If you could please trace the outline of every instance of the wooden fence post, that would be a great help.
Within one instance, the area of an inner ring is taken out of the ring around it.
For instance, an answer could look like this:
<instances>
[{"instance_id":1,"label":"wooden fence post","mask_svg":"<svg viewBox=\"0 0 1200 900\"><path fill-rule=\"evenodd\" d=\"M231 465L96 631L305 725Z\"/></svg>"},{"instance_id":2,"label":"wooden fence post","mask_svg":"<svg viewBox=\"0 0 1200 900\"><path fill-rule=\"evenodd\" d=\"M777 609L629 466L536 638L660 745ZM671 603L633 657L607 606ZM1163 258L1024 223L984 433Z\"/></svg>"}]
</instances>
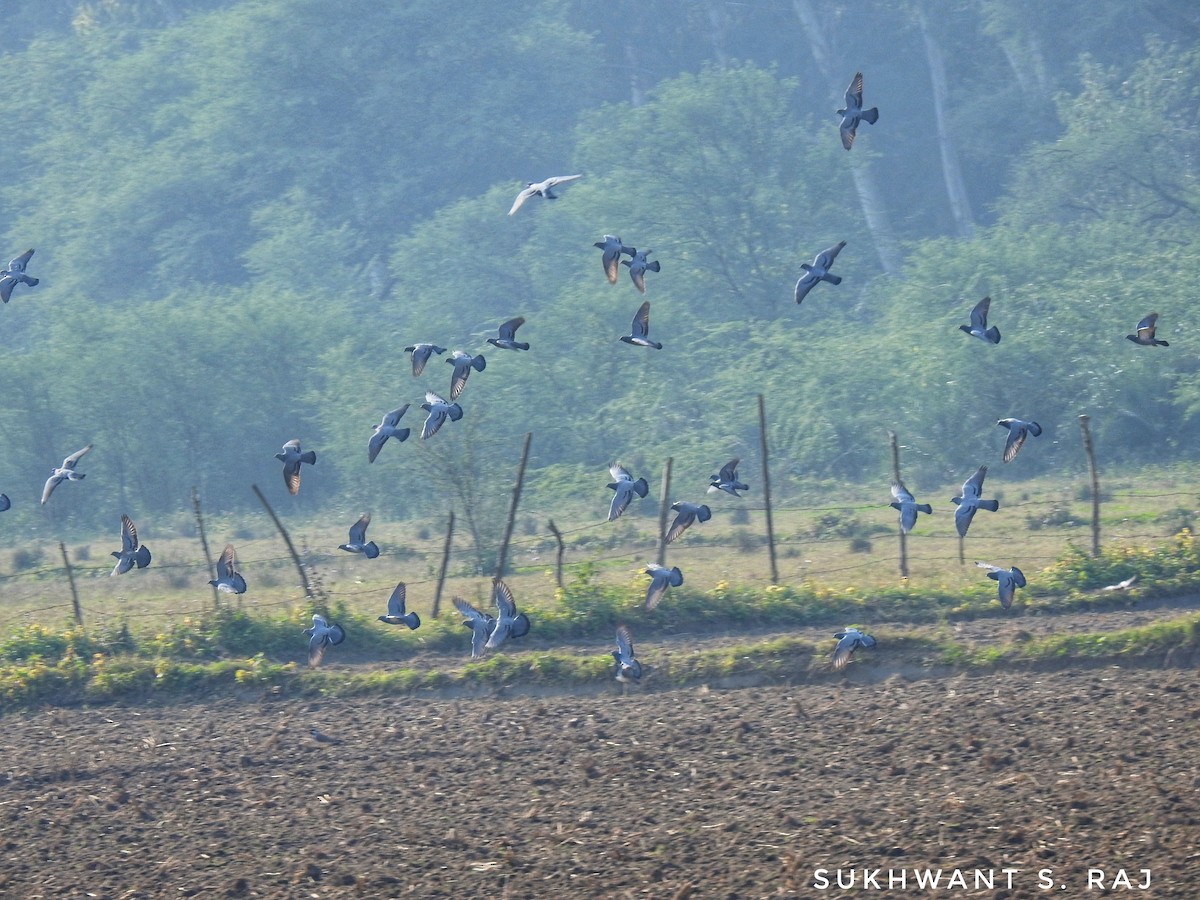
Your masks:
<instances>
[{"instance_id":1,"label":"wooden fence post","mask_svg":"<svg viewBox=\"0 0 1200 900\"><path fill-rule=\"evenodd\" d=\"M503 578L511 538L513 531L531 444L532 432L528 432L525 436L522 452L503 539L498 555L496 574L496 578Z\"/></svg>"},{"instance_id":2,"label":"wooden fence post","mask_svg":"<svg viewBox=\"0 0 1200 900\"><path fill-rule=\"evenodd\" d=\"M761 450L763 490L770 568L771 584L779 584L779 579L773 525L769 468L769 460L766 425L764 396L760 393L758 397L760 445Z\"/></svg>"},{"instance_id":3,"label":"wooden fence post","mask_svg":"<svg viewBox=\"0 0 1200 900\"><path fill-rule=\"evenodd\" d=\"M895 432L888 430L892 459L892 474L894 482L901 483L898 440ZM906 580L909 576L906 547L906 536L901 526L899 533L900 573Z\"/></svg>"},{"instance_id":4,"label":"wooden fence post","mask_svg":"<svg viewBox=\"0 0 1200 900\"><path fill-rule=\"evenodd\" d=\"M306 595L310 599L314 597L314 591L306 570L302 563L286 530L261 491L256 484L252 484L252 489L268 513L281 535L300 576Z\"/></svg>"},{"instance_id":5,"label":"wooden fence post","mask_svg":"<svg viewBox=\"0 0 1200 900\"><path fill-rule=\"evenodd\" d=\"M656 561L658 565L665 565L667 544L666 539L666 524L671 505L670 494L671 474L673 462L673 458L668 458L664 466L661 484L661 491L657 541L656 546Z\"/></svg>"},{"instance_id":6,"label":"wooden fence post","mask_svg":"<svg viewBox=\"0 0 1200 900\"><path fill-rule=\"evenodd\" d=\"M59 545L69 583L72 599L74 616L78 626L83 627L83 617L72 569L64 542L60 540Z\"/></svg>"},{"instance_id":7,"label":"wooden fence post","mask_svg":"<svg viewBox=\"0 0 1200 900\"><path fill-rule=\"evenodd\" d=\"M1092 439L1089 426L1089 416L1084 415L1078 417L1082 433L1085 452L1087 457L1090 471L1092 500L1092 557L1099 557L1101 552L1100 530L1100 510L1101 502L1098 469L1096 464Z\"/></svg>"},{"instance_id":8,"label":"wooden fence post","mask_svg":"<svg viewBox=\"0 0 1200 900\"><path fill-rule=\"evenodd\" d=\"M211 580L215 580L216 576L215 568L207 541L206 535L197 488L193 485L192 492L192 502L200 540ZM220 593L214 584L211 585L214 598L214 609L220 609Z\"/></svg>"},{"instance_id":9,"label":"wooden fence post","mask_svg":"<svg viewBox=\"0 0 1200 900\"><path fill-rule=\"evenodd\" d=\"M555 538L557 543L556 566L556 580L558 588L562 589L564 587L563 578L563 560L565 547L562 535L560 531L556 526L553 520L549 520L548 527Z\"/></svg>"},{"instance_id":10,"label":"wooden fence post","mask_svg":"<svg viewBox=\"0 0 1200 900\"><path fill-rule=\"evenodd\" d=\"M441 596L449 564L455 518L453 510L450 509L441 562L432 608L432 617L436 619L439 615Z\"/></svg>"}]
</instances>

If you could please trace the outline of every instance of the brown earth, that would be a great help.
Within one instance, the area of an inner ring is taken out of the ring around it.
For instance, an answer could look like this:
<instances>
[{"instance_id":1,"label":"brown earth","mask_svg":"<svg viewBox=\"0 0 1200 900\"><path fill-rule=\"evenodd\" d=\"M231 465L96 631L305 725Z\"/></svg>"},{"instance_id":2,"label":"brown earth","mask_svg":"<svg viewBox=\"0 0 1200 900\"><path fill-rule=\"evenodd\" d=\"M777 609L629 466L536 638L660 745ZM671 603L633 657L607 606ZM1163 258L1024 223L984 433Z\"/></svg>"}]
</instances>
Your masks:
<instances>
[{"instance_id":1,"label":"brown earth","mask_svg":"<svg viewBox=\"0 0 1200 900\"><path fill-rule=\"evenodd\" d=\"M749 686L637 687L570 693L503 691L494 696L357 698L310 701L251 696L199 702L13 712L0 721L0 895L7 897L378 897L741 898L846 896L837 879L878 888L889 896L1102 897L1088 869L1101 869L1112 894L1200 898L1200 673L1194 668L1161 668L1162 661L981 674L931 673L879 651L852 663L845 675L817 674L804 683ZM1134 624L1128 614L1083 617L1094 628ZM940 891L918 889L917 869L943 872ZM679 647L644 645L638 653L649 660ZM320 743L309 734L313 725L341 743ZM970 638L984 641L989 625L975 622ZM1063 616L1057 629L1085 627Z\"/></svg>"}]
</instances>

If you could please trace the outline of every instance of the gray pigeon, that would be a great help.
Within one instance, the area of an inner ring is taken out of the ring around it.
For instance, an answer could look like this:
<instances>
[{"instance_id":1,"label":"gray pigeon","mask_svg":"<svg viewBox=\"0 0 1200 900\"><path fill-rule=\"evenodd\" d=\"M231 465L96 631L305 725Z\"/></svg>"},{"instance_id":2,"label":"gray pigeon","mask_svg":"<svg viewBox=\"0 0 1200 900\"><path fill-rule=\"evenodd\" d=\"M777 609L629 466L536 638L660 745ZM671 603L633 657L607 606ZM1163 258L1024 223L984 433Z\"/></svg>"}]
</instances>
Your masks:
<instances>
[{"instance_id":1,"label":"gray pigeon","mask_svg":"<svg viewBox=\"0 0 1200 900\"><path fill-rule=\"evenodd\" d=\"M614 521L624 513L630 504L634 496L645 498L648 492L648 484L645 478L633 479L631 474L621 464L613 464L609 469L611 477L615 480L606 486L615 492L609 509L608 521Z\"/></svg>"},{"instance_id":2,"label":"gray pigeon","mask_svg":"<svg viewBox=\"0 0 1200 900\"><path fill-rule=\"evenodd\" d=\"M329 647L341 644L345 639L345 630L338 624L329 622L319 614L313 614L312 619L313 625L302 633L310 638L308 648L308 658L309 666L315 668L321 664Z\"/></svg>"},{"instance_id":3,"label":"gray pigeon","mask_svg":"<svg viewBox=\"0 0 1200 900\"><path fill-rule=\"evenodd\" d=\"M1136 329L1136 333L1127 335L1127 339L1141 346L1159 346L1166 347L1170 344L1164 340L1158 340L1155 336L1158 313L1153 311L1139 322Z\"/></svg>"},{"instance_id":4,"label":"gray pigeon","mask_svg":"<svg viewBox=\"0 0 1200 900\"><path fill-rule=\"evenodd\" d=\"M403 349L412 354L412 370L414 377L419 376L423 371L431 355L435 353L439 355L444 354L447 350L430 343L417 343Z\"/></svg>"},{"instance_id":5,"label":"gray pigeon","mask_svg":"<svg viewBox=\"0 0 1200 900\"><path fill-rule=\"evenodd\" d=\"M8 303L14 288L19 282L31 287L39 284L39 280L26 274L26 267L34 252L32 248L10 261L6 269L0 271L0 301Z\"/></svg>"},{"instance_id":6,"label":"gray pigeon","mask_svg":"<svg viewBox=\"0 0 1200 900\"><path fill-rule=\"evenodd\" d=\"M648 261L647 256L652 250L641 251L633 250L632 260L622 260L621 264L629 267L631 279L641 294L645 292L645 285L644 276L646 271L660 272L661 268L659 261Z\"/></svg>"},{"instance_id":7,"label":"gray pigeon","mask_svg":"<svg viewBox=\"0 0 1200 900\"><path fill-rule=\"evenodd\" d=\"M407 427L399 427L399 423L408 410L410 405L405 403L403 406L387 413L383 417L379 425L374 426L374 431L368 443L368 457L369 463L373 463L384 445L389 438L394 438L399 442L404 442L410 435L411 429Z\"/></svg>"},{"instance_id":8,"label":"gray pigeon","mask_svg":"<svg viewBox=\"0 0 1200 900\"><path fill-rule=\"evenodd\" d=\"M609 284L615 284L618 279L621 255L626 254L632 257L636 252L634 248L626 247L619 236L605 234L603 242L596 242L593 246L603 251L602 260L602 265Z\"/></svg>"},{"instance_id":9,"label":"gray pigeon","mask_svg":"<svg viewBox=\"0 0 1200 900\"><path fill-rule=\"evenodd\" d=\"M420 407L428 412L422 429L421 440L427 439L437 433L448 417L451 421L459 421L463 415L462 407L457 403L449 403L434 392L426 392L426 401Z\"/></svg>"},{"instance_id":10,"label":"gray pigeon","mask_svg":"<svg viewBox=\"0 0 1200 900\"><path fill-rule=\"evenodd\" d=\"M417 612L406 612L406 586L404 582L400 582L395 587L388 601L388 613L378 617L378 621L391 625L405 625L411 630L417 629L421 623Z\"/></svg>"},{"instance_id":11,"label":"gray pigeon","mask_svg":"<svg viewBox=\"0 0 1200 900\"><path fill-rule=\"evenodd\" d=\"M509 637L516 638L522 637L529 632L530 624L528 617L523 613L518 612L511 589L500 579L496 578L493 582L493 598L498 611L493 628L485 645L485 649L495 649Z\"/></svg>"},{"instance_id":12,"label":"gray pigeon","mask_svg":"<svg viewBox=\"0 0 1200 900\"><path fill-rule=\"evenodd\" d=\"M805 271L795 285L795 303L800 304L810 291L821 281L825 281L835 285L840 284L842 280L840 276L832 275L829 271L841 250L846 246L846 240L828 248L817 254L812 264L802 263L801 268Z\"/></svg>"},{"instance_id":13,"label":"gray pigeon","mask_svg":"<svg viewBox=\"0 0 1200 900\"><path fill-rule=\"evenodd\" d=\"M951 502L957 506L955 513L955 523L957 531L960 536L965 537L977 508L994 512L999 509L999 500L981 500L982 489L987 470L987 465L980 467L971 477L964 482L960 496L952 498Z\"/></svg>"},{"instance_id":14,"label":"gray pigeon","mask_svg":"<svg viewBox=\"0 0 1200 900\"><path fill-rule=\"evenodd\" d=\"M672 543L679 537L695 522L707 522L711 517L711 510L707 505L690 503L683 501L675 501L670 508L678 513L666 533L666 543Z\"/></svg>"},{"instance_id":15,"label":"gray pigeon","mask_svg":"<svg viewBox=\"0 0 1200 900\"><path fill-rule=\"evenodd\" d=\"M339 744L343 742L341 738L329 735L322 732L314 726L310 728L310 736L316 741L320 743Z\"/></svg>"},{"instance_id":16,"label":"gray pigeon","mask_svg":"<svg viewBox=\"0 0 1200 900\"><path fill-rule=\"evenodd\" d=\"M6 511L11 508L11 500L6 494L0 493L0 512Z\"/></svg>"},{"instance_id":17,"label":"gray pigeon","mask_svg":"<svg viewBox=\"0 0 1200 900\"><path fill-rule=\"evenodd\" d=\"M648 587L644 605L646 610L653 610L658 604L669 587L677 587L682 585L684 580L682 572L677 566L669 569L656 563L651 563L645 568L645 573L651 576L651 581Z\"/></svg>"},{"instance_id":18,"label":"gray pigeon","mask_svg":"<svg viewBox=\"0 0 1200 900\"><path fill-rule=\"evenodd\" d=\"M997 425L1008 428L1009 432L1003 452L1002 459L1005 463L1012 461L1017 455L1029 434L1035 437L1042 435L1042 427L1036 422L1009 417L997 421Z\"/></svg>"},{"instance_id":19,"label":"gray pigeon","mask_svg":"<svg viewBox=\"0 0 1200 900\"><path fill-rule=\"evenodd\" d=\"M236 570L236 557L235 550L232 544L227 544L218 559L216 565L217 578L208 582L220 592L241 594L246 592L247 588L246 580Z\"/></svg>"},{"instance_id":20,"label":"gray pigeon","mask_svg":"<svg viewBox=\"0 0 1200 900\"><path fill-rule=\"evenodd\" d=\"M479 658L483 656L485 646L489 637L495 626L496 622L494 617L479 610L467 601L459 597L453 597L452 602L459 612L466 617L462 624L472 629L472 650L471 659Z\"/></svg>"},{"instance_id":21,"label":"gray pigeon","mask_svg":"<svg viewBox=\"0 0 1200 900\"><path fill-rule=\"evenodd\" d=\"M122 526L121 538L123 543L121 551L114 551L110 554L118 560L110 575L118 575L126 573L136 565L139 569L147 567L151 561L151 554L148 548L140 544L136 528L133 522L128 516L123 514L121 518Z\"/></svg>"},{"instance_id":22,"label":"gray pigeon","mask_svg":"<svg viewBox=\"0 0 1200 900\"><path fill-rule=\"evenodd\" d=\"M847 628L834 634L838 642L834 649L831 659L831 665L834 670L841 670L851 659L855 651L860 648L872 649L876 647L877 642L875 638L862 632L855 628Z\"/></svg>"},{"instance_id":23,"label":"gray pigeon","mask_svg":"<svg viewBox=\"0 0 1200 900\"><path fill-rule=\"evenodd\" d=\"M737 468L741 459L735 458L722 467L718 475L710 476L711 483L708 489L709 493L724 491L736 497L741 497L740 491L747 491L750 487L738 479Z\"/></svg>"},{"instance_id":24,"label":"gray pigeon","mask_svg":"<svg viewBox=\"0 0 1200 900\"><path fill-rule=\"evenodd\" d=\"M615 680L623 683L639 681L642 675L642 666L635 656L631 630L624 624L616 626L616 645L617 649L610 652L616 662Z\"/></svg>"},{"instance_id":25,"label":"gray pigeon","mask_svg":"<svg viewBox=\"0 0 1200 900\"><path fill-rule=\"evenodd\" d=\"M557 195L553 192L554 188L566 185L581 178L582 174L566 176L553 176L541 182L528 184L517 196L507 215L513 215L522 207L527 200L536 195L548 200L557 199Z\"/></svg>"},{"instance_id":26,"label":"gray pigeon","mask_svg":"<svg viewBox=\"0 0 1200 900\"><path fill-rule=\"evenodd\" d=\"M990 564L976 561L976 566L988 570L987 577L998 581L998 596L1000 604L1005 610L1009 609L1013 601L1016 589L1025 587L1027 583L1026 579L1020 569L1015 566L1006 569Z\"/></svg>"},{"instance_id":27,"label":"gray pigeon","mask_svg":"<svg viewBox=\"0 0 1200 900\"><path fill-rule=\"evenodd\" d=\"M311 465L316 463L316 452L311 450L301 452L300 439L292 439L283 445L281 452L274 454L274 458L283 462L283 476L284 482L290 494L294 496L299 492L301 480L301 464L306 463Z\"/></svg>"},{"instance_id":28,"label":"gray pigeon","mask_svg":"<svg viewBox=\"0 0 1200 900\"><path fill-rule=\"evenodd\" d=\"M857 72L845 93L845 107L837 110L837 114L843 118L840 124L840 134L843 147L848 151L852 148L860 121L864 121L870 124L875 124L878 119L878 109L874 107L867 109L863 109L863 79L862 72Z\"/></svg>"},{"instance_id":29,"label":"gray pigeon","mask_svg":"<svg viewBox=\"0 0 1200 900\"><path fill-rule=\"evenodd\" d=\"M639 346L650 347L661 350L662 344L648 338L650 301L645 301L639 308L632 321L631 334L620 337L620 341Z\"/></svg>"},{"instance_id":30,"label":"gray pigeon","mask_svg":"<svg viewBox=\"0 0 1200 900\"><path fill-rule=\"evenodd\" d=\"M486 368L486 358L481 354L473 356L463 351L455 350L446 362L453 366L450 393L450 400L455 400L461 395L472 369L481 372Z\"/></svg>"},{"instance_id":31,"label":"gray pigeon","mask_svg":"<svg viewBox=\"0 0 1200 900\"><path fill-rule=\"evenodd\" d=\"M362 553L366 558L371 559L377 558L381 552L375 542L366 540L366 532L371 520L370 513L365 513L349 528L349 539L347 543L339 545L338 549L354 553Z\"/></svg>"},{"instance_id":32,"label":"gray pigeon","mask_svg":"<svg viewBox=\"0 0 1200 900\"><path fill-rule=\"evenodd\" d=\"M979 301L970 313L970 325L960 325L959 329L969 335L975 336L991 344L998 344L1002 338L999 329L995 326L988 327L987 320L991 302L990 296Z\"/></svg>"},{"instance_id":33,"label":"gray pigeon","mask_svg":"<svg viewBox=\"0 0 1200 900\"><path fill-rule=\"evenodd\" d=\"M915 499L902 482L896 481L891 484L891 492L895 500L888 505L900 512L900 524L902 533L908 534L915 525L918 517L918 512L932 515L932 507L928 504L918 504Z\"/></svg>"},{"instance_id":34,"label":"gray pigeon","mask_svg":"<svg viewBox=\"0 0 1200 900\"><path fill-rule=\"evenodd\" d=\"M41 499L41 504L45 504L58 484L64 481L72 481L81 480L87 476L76 471L76 466L80 459L92 449L92 443L65 458L60 466L52 469L51 474L45 482Z\"/></svg>"},{"instance_id":35,"label":"gray pigeon","mask_svg":"<svg viewBox=\"0 0 1200 900\"><path fill-rule=\"evenodd\" d=\"M515 341L515 331L526 322L525 318L518 316L501 324L498 329L498 338L488 338L487 342L501 349L508 349L518 351L528 351L530 345L526 342Z\"/></svg>"}]
</instances>

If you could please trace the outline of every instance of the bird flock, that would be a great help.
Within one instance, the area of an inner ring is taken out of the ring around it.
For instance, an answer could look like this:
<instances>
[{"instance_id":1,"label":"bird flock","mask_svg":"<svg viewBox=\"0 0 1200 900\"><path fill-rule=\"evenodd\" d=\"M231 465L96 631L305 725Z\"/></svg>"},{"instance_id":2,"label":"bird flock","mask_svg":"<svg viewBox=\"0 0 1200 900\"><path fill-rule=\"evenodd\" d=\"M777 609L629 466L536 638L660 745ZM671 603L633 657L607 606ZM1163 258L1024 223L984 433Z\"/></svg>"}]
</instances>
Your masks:
<instances>
[{"instance_id":1,"label":"bird flock","mask_svg":"<svg viewBox=\"0 0 1200 900\"><path fill-rule=\"evenodd\" d=\"M492 609L483 611L458 596L452 599L471 635L471 658L476 658L530 632L530 619L519 610L510 587L497 577L491 590ZM459 401L472 374L487 371L485 355L455 348L444 361L452 367L448 399L429 389L420 407L426 414L418 438L429 441L449 422L459 422L466 413ZM649 257L653 251L626 245L618 235L607 234L592 246L602 251L601 264L607 283L616 285L623 265L639 294L647 293L646 273L662 273L661 261ZM846 90L844 106L838 109L840 141L847 152L854 146L859 125L878 123L879 109L863 106L864 76L857 71ZM817 253L811 263L804 262L792 296L798 306L822 282L837 287L843 279L830 271L848 243L844 239ZM982 497L987 466L983 464L963 484L960 495L954 498L956 532L964 539L977 510L998 511L999 501ZM618 520L636 498L646 498L650 489L645 477L636 477L616 462L610 468L612 496L607 521ZM134 521L121 515L121 549L114 552L113 576L150 566L151 552L140 542ZM413 430L400 424L412 404L406 403L383 414L366 444L368 463L375 463L388 440L401 445ZM309 666L319 666L329 650L345 641L346 629L316 613L306 630ZM300 439L291 439L276 454L289 495L300 492L302 469L317 464L316 451L302 449ZM661 539L668 544L680 538L691 526L709 521L713 513L706 504L680 500L670 504L675 516ZM626 624L616 628L615 677L619 682L639 682L644 666L635 658L633 635ZM530 182L516 196L507 214L512 217L536 196L552 202L583 173ZM644 570L650 578L643 607L651 611L662 601L669 588L682 586L685 577L679 568L650 564ZM898 478L891 484L892 507L897 510L903 535L915 527L919 514L933 515L932 505L919 502ZM17 286L36 287L40 281L26 272L35 251L29 248L0 271L0 300L7 305ZM1015 459L1029 437L1044 433L1038 422L1009 416L996 421L1008 431L1001 458L1005 464ZM860 648L875 649L876 639L853 627L834 633L835 644L829 666L840 671ZM248 589L245 578L238 572L235 548L228 543L216 563L216 578L208 583L220 592L242 594ZM1011 606L1016 590L1028 584L1020 568L976 562L997 585L999 602L1005 610ZM960 325L959 330L992 346L1001 343L1000 328L988 324L992 298L984 297L969 311L969 325ZM64 458L45 481L40 502L45 505L59 484L86 478L76 467L94 447L91 443ZM629 332L618 339L632 346L662 350L664 345L650 336L650 300L643 301L633 316ZM379 622L416 630L421 624L418 614L406 610L406 584L398 583ZM371 514L365 513L349 527L348 540L338 548L373 560L381 554L377 543L366 539ZM739 459L733 458L710 477L708 493L725 493L739 499L750 487L738 477ZM486 343L499 350L527 352L531 344L516 338L526 319L518 315L500 324ZM415 342L403 350L411 355L412 376L419 379L434 356L442 357L448 349L431 342ZM1156 339L1157 313L1149 313L1126 338L1139 346L1168 348L1168 341ZM7 495L0 493L0 513L12 505ZM1127 589L1125 582L1111 589Z\"/></svg>"}]
</instances>

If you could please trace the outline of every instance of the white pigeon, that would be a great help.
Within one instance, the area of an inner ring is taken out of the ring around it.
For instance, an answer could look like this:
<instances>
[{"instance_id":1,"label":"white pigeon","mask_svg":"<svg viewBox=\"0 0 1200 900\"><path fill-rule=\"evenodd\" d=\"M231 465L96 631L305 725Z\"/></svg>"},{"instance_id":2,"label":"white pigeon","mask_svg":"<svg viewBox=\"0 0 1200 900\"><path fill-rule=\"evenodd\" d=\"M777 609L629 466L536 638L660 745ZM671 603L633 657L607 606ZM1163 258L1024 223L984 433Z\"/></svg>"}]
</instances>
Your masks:
<instances>
[{"instance_id":1,"label":"white pigeon","mask_svg":"<svg viewBox=\"0 0 1200 900\"><path fill-rule=\"evenodd\" d=\"M87 476L76 471L76 466L80 459L92 449L93 444L88 445L65 458L60 466L52 469L50 477L45 482L41 499L41 504L45 504L58 484L67 480L72 481L81 480Z\"/></svg>"},{"instance_id":2,"label":"white pigeon","mask_svg":"<svg viewBox=\"0 0 1200 900\"><path fill-rule=\"evenodd\" d=\"M553 192L555 188L569 184L583 177L581 174L566 176L553 176L537 183L527 183L526 187L518 194L508 213L509 216L513 215L533 196L540 196L548 200L558 199L558 195Z\"/></svg>"}]
</instances>

